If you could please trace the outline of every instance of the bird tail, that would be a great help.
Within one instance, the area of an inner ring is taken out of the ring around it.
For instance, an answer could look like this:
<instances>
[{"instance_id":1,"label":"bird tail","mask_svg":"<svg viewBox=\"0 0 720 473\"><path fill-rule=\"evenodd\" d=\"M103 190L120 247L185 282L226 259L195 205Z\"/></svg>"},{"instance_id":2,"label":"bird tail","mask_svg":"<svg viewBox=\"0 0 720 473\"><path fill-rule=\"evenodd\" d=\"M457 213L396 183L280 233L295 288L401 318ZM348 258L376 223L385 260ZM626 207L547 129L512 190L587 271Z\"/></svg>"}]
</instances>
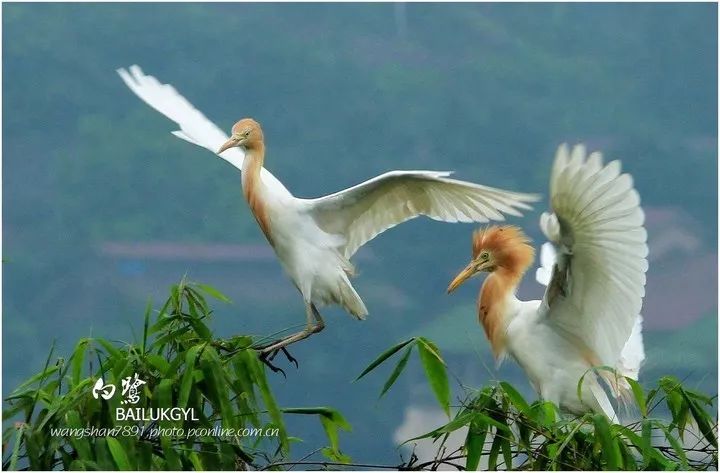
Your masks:
<instances>
[{"instance_id":1,"label":"bird tail","mask_svg":"<svg viewBox=\"0 0 720 473\"><path fill-rule=\"evenodd\" d=\"M642 325L643 319L641 315L637 315L631 334L622 350L617 367L618 372L622 375L637 380L639 375L640 368L645 358L642 330Z\"/></svg>"},{"instance_id":2,"label":"bird tail","mask_svg":"<svg viewBox=\"0 0 720 473\"><path fill-rule=\"evenodd\" d=\"M342 274L339 280L337 293L340 299L338 302L351 314L358 320L365 320L368 311L359 295L354 288L351 283L348 276L352 276L354 273L354 269L350 263L345 260L347 262L347 266L343 268Z\"/></svg>"},{"instance_id":3,"label":"bird tail","mask_svg":"<svg viewBox=\"0 0 720 473\"><path fill-rule=\"evenodd\" d=\"M632 418L636 412L635 400L634 393L626 377L634 380L638 379L639 371L645 356L642 333L642 316L638 315L631 334L622 351L614 372L604 371L597 372L605 382L613 396L617 402L619 410L618 414L622 417L627 418ZM603 406L603 410L607 413L607 409Z\"/></svg>"},{"instance_id":4,"label":"bird tail","mask_svg":"<svg viewBox=\"0 0 720 473\"><path fill-rule=\"evenodd\" d=\"M341 298L341 303L346 310L356 318L359 320L365 320L368 311L359 295L355 290L347 277L344 277L342 282L340 282L339 290Z\"/></svg>"},{"instance_id":5,"label":"bird tail","mask_svg":"<svg viewBox=\"0 0 720 473\"><path fill-rule=\"evenodd\" d=\"M629 413L634 402L634 394L630 385L625 378L626 377L634 380L638 379L640 368L645 358L642 330L643 317L638 315L632 330L631 334L624 347L616 367L617 373L621 376L613 390L618 401Z\"/></svg>"}]
</instances>

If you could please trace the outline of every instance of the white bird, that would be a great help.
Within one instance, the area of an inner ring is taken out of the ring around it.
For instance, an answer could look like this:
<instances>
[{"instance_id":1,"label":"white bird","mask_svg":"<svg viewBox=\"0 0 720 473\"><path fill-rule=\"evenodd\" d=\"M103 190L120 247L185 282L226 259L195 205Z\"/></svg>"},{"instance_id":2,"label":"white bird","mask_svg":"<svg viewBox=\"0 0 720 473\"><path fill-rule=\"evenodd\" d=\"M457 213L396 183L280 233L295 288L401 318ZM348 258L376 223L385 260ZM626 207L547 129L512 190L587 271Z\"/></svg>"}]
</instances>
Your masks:
<instances>
[{"instance_id":1,"label":"white bird","mask_svg":"<svg viewBox=\"0 0 720 473\"><path fill-rule=\"evenodd\" d=\"M537 280L548 287L542 300L522 301L516 297L516 289L534 257L534 250L521 230L513 226L493 226L473 233L472 262L449 284L448 293L479 272L490 272L483 285L478 300L479 318L498 362L508 354L523 368L532 385L542 398L554 402L565 410L578 414L591 410L615 419L615 411L603 387L604 383L615 398L624 401L631 395L625 376L637 380L644 353L641 330L642 319L640 313L646 280L648 245L640 199L629 174L622 174L619 160L603 166L601 153L587 155L583 145L575 146L570 154L566 145L562 145L557 152L550 180L550 203L553 213L543 213L540 220L541 230L550 241L541 247L541 265L536 274ZM578 382L583 378L582 389L578 398ZM612 371L595 367L611 367Z\"/></svg>"},{"instance_id":2,"label":"white bird","mask_svg":"<svg viewBox=\"0 0 720 473\"><path fill-rule=\"evenodd\" d=\"M282 266L302 295L306 308L306 328L261 349L264 354L272 353L323 329L324 323L316 306L330 303L339 305L358 319L364 319L367 309L348 278L353 275L353 266L349 260L360 247L380 233L398 224L421 215L446 222L484 222L503 219L502 213L521 216L517 209L530 209L526 202L538 200L534 195L506 191L448 178L450 172L416 171L392 171L336 193L315 199L296 198L264 167L265 149L263 133L257 121L246 118L235 123L229 138L171 86L159 83L154 77L144 74L138 66L130 66L129 71L119 68L118 73L130 89L149 105L176 123L181 129L172 133L180 138L212 151L242 171L243 193L255 218L279 259Z\"/></svg>"}]
</instances>

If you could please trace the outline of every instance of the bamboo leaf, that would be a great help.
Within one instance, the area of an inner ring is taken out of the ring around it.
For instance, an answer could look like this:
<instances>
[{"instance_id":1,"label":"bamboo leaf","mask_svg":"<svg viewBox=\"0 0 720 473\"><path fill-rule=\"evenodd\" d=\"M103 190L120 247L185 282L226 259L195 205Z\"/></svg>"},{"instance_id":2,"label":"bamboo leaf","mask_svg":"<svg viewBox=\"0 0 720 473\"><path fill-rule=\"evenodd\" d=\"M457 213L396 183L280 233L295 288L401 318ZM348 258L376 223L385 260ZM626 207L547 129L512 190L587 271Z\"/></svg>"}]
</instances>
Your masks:
<instances>
[{"instance_id":1,"label":"bamboo leaf","mask_svg":"<svg viewBox=\"0 0 720 473\"><path fill-rule=\"evenodd\" d=\"M112 343L107 340L103 338L94 338L93 341L96 342L104 348L107 353L107 357L110 359L119 358L123 356L118 348L115 347Z\"/></svg>"},{"instance_id":2,"label":"bamboo leaf","mask_svg":"<svg viewBox=\"0 0 720 473\"><path fill-rule=\"evenodd\" d=\"M16 389L12 391L11 395L6 399L13 397L20 397L30 392L34 392L36 390L25 390L31 385L43 380L59 370L61 366L55 365L51 367L47 367L42 371L34 375L30 378L19 385Z\"/></svg>"},{"instance_id":3,"label":"bamboo leaf","mask_svg":"<svg viewBox=\"0 0 720 473\"><path fill-rule=\"evenodd\" d=\"M199 456L198 456L197 452L191 452L188 456L192 464L195 471L203 471L205 470Z\"/></svg>"},{"instance_id":4,"label":"bamboo leaf","mask_svg":"<svg viewBox=\"0 0 720 473\"><path fill-rule=\"evenodd\" d=\"M626 381L629 383L634 396L636 402L638 406L643 417L647 417L647 408L646 401L643 390L639 383L635 380L629 377L625 377Z\"/></svg>"},{"instance_id":5,"label":"bamboo leaf","mask_svg":"<svg viewBox=\"0 0 720 473\"><path fill-rule=\"evenodd\" d=\"M422 339L417 339L421 342L417 344L420 357L427 379L441 407L448 417L450 416L450 389L446 369L444 363L440 357L438 349L429 341Z\"/></svg>"},{"instance_id":6,"label":"bamboo leaf","mask_svg":"<svg viewBox=\"0 0 720 473\"><path fill-rule=\"evenodd\" d=\"M253 378L258 387L262 397L263 401L272 421L279 429L280 435L279 437L282 450L287 453L289 446L287 435L280 410L271 391L266 379L264 370L261 368L256 356L252 356L247 359L252 370Z\"/></svg>"},{"instance_id":7,"label":"bamboo leaf","mask_svg":"<svg viewBox=\"0 0 720 473\"><path fill-rule=\"evenodd\" d=\"M681 389L681 394L688 405L691 413L704 437L709 443L715 447L718 447L717 438L715 434L714 429L712 426L712 420L709 414L699 407L695 401L689 397L685 391Z\"/></svg>"},{"instance_id":8,"label":"bamboo leaf","mask_svg":"<svg viewBox=\"0 0 720 473\"><path fill-rule=\"evenodd\" d=\"M581 421L576 424L572 430L568 433L559 445L555 444L553 451L552 460L552 464L555 464L560 455L574 436L581 428L585 423Z\"/></svg>"},{"instance_id":9,"label":"bamboo leaf","mask_svg":"<svg viewBox=\"0 0 720 473\"><path fill-rule=\"evenodd\" d=\"M184 469L178 453L173 446L171 437L167 436L160 436L160 442L165 459L166 460L165 467L168 470L180 471Z\"/></svg>"},{"instance_id":10,"label":"bamboo leaf","mask_svg":"<svg viewBox=\"0 0 720 473\"><path fill-rule=\"evenodd\" d=\"M530 406L527 402L522 396L513 386L506 382L499 382L500 385L508 396L515 407L519 409L521 413L525 413L530 410Z\"/></svg>"},{"instance_id":11,"label":"bamboo leaf","mask_svg":"<svg viewBox=\"0 0 720 473\"><path fill-rule=\"evenodd\" d=\"M218 290L210 285L198 283L193 283L193 285L212 297L226 303L233 303L230 299Z\"/></svg>"},{"instance_id":12,"label":"bamboo leaf","mask_svg":"<svg viewBox=\"0 0 720 473\"><path fill-rule=\"evenodd\" d=\"M77 451L80 458L87 459L93 458L92 457L89 441L85 436L71 436L70 441ZM75 428L82 428L83 425L77 410L68 411L65 416L68 427Z\"/></svg>"},{"instance_id":13,"label":"bamboo leaf","mask_svg":"<svg viewBox=\"0 0 720 473\"><path fill-rule=\"evenodd\" d=\"M182 408L186 407L190 396L190 391L192 387L196 361L200 350L204 348L205 344L201 345L194 345L185 353L185 369L182 377L178 401L178 407Z\"/></svg>"},{"instance_id":14,"label":"bamboo leaf","mask_svg":"<svg viewBox=\"0 0 720 473\"><path fill-rule=\"evenodd\" d=\"M146 361L160 372L160 374L165 375L167 374L170 367L170 365L165 358L155 354L146 354L145 357Z\"/></svg>"},{"instance_id":15,"label":"bamboo leaf","mask_svg":"<svg viewBox=\"0 0 720 473\"><path fill-rule=\"evenodd\" d=\"M476 415L480 415L484 420L493 420L486 416L469 411L467 411L459 415L454 419L442 426L429 432L405 441L403 444L413 441L428 438L433 438L445 433L451 433L469 424Z\"/></svg>"},{"instance_id":16,"label":"bamboo leaf","mask_svg":"<svg viewBox=\"0 0 720 473\"><path fill-rule=\"evenodd\" d=\"M149 332L149 326L150 316L152 309L152 304L150 299L147 304L146 309L144 315L143 336L141 349L141 353L144 355L146 352L147 341Z\"/></svg>"},{"instance_id":17,"label":"bamboo leaf","mask_svg":"<svg viewBox=\"0 0 720 473\"><path fill-rule=\"evenodd\" d=\"M133 469L131 466L130 461L125 451L120 442L116 439L112 437L106 437L107 445L118 469L127 471Z\"/></svg>"},{"instance_id":18,"label":"bamboo leaf","mask_svg":"<svg viewBox=\"0 0 720 473\"><path fill-rule=\"evenodd\" d=\"M652 453L653 449L652 444L652 422L647 420L642 422L641 433L642 434L641 441L641 446L644 460L649 464L652 457Z\"/></svg>"},{"instance_id":19,"label":"bamboo leaf","mask_svg":"<svg viewBox=\"0 0 720 473\"><path fill-rule=\"evenodd\" d=\"M172 392L173 380L168 379L161 380L156 389L156 397L155 401L157 407L164 408L173 406L172 399Z\"/></svg>"},{"instance_id":20,"label":"bamboo leaf","mask_svg":"<svg viewBox=\"0 0 720 473\"><path fill-rule=\"evenodd\" d=\"M395 368L386 382L379 397L382 398L386 392L390 389L405 368L409 359L412 349L412 345L407 347L403 355L397 364Z\"/></svg>"},{"instance_id":21,"label":"bamboo leaf","mask_svg":"<svg viewBox=\"0 0 720 473\"><path fill-rule=\"evenodd\" d=\"M283 408L282 412L289 414L312 415L319 415L323 423L323 419L333 423L337 427L339 427L346 431L351 431L352 429L350 424L338 410L328 407L312 407L308 408Z\"/></svg>"},{"instance_id":22,"label":"bamboo leaf","mask_svg":"<svg viewBox=\"0 0 720 473\"><path fill-rule=\"evenodd\" d=\"M610 470L618 470L621 462L620 453L618 447L611 434L610 427L607 418L601 414L597 414L593 416L593 421L595 428L595 434L600 443L602 454L606 462L605 469Z\"/></svg>"},{"instance_id":23,"label":"bamboo leaf","mask_svg":"<svg viewBox=\"0 0 720 473\"><path fill-rule=\"evenodd\" d=\"M212 338L212 334L208 327L199 319L195 317L191 317L189 321L194 330L197 334L201 340L209 342Z\"/></svg>"},{"instance_id":24,"label":"bamboo leaf","mask_svg":"<svg viewBox=\"0 0 720 473\"><path fill-rule=\"evenodd\" d=\"M465 450L467 455L466 464L466 469L469 471L474 471L478 469L479 462L482 455L486 437L488 430L488 426L481 420L473 419L469 428L465 443Z\"/></svg>"},{"instance_id":25,"label":"bamboo leaf","mask_svg":"<svg viewBox=\"0 0 720 473\"><path fill-rule=\"evenodd\" d=\"M222 367L213 349L209 348L204 351L200 363L200 367L203 372L208 389L212 394L216 403L215 406L220 412L222 425L226 428L233 427L234 418L229 400L225 390L226 383Z\"/></svg>"},{"instance_id":26,"label":"bamboo leaf","mask_svg":"<svg viewBox=\"0 0 720 473\"><path fill-rule=\"evenodd\" d=\"M77 344L73 353L71 362L72 364L72 371L71 380L73 386L77 385L80 381L81 376L82 372L82 368L88 346L90 340L86 338L82 338Z\"/></svg>"},{"instance_id":27,"label":"bamboo leaf","mask_svg":"<svg viewBox=\"0 0 720 473\"><path fill-rule=\"evenodd\" d=\"M620 450L621 454L622 461L622 465L621 469L631 471L637 471L637 463L632 453L629 448L625 443L621 442L616 442Z\"/></svg>"},{"instance_id":28,"label":"bamboo leaf","mask_svg":"<svg viewBox=\"0 0 720 473\"><path fill-rule=\"evenodd\" d=\"M357 381L373 370L382 363L400 350L407 345L415 341L415 337L393 346L384 352L379 356L369 365L363 371L354 381Z\"/></svg>"},{"instance_id":29,"label":"bamboo leaf","mask_svg":"<svg viewBox=\"0 0 720 473\"><path fill-rule=\"evenodd\" d=\"M15 442L14 443L9 469L10 470L17 471L17 464L19 457L20 452L20 448L23 443L24 432L27 427L27 423L20 423L16 428Z\"/></svg>"},{"instance_id":30,"label":"bamboo leaf","mask_svg":"<svg viewBox=\"0 0 720 473\"><path fill-rule=\"evenodd\" d=\"M512 455L512 450L509 438L505 435L503 435L498 432L495 434L501 438L501 448L505 465L505 470L513 470Z\"/></svg>"},{"instance_id":31,"label":"bamboo leaf","mask_svg":"<svg viewBox=\"0 0 720 473\"><path fill-rule=\"evenodd\" d=\"M497 461L501 448L501 444L502 438L496 433L494 437L488 457L488 470L497 471Z\"/></svg>"},{"instance_id":32,"label":"bamboo leaf","mask_svg":"<svg viewBox=\"0 0 720 473\"><path fill-rule=\"evenodd\" d=\"M666 438L674 450L678 460L680 461L680 469L685 470L690 470L686 454L682 445L678 441L675 437L666 426L659 422L655 423L663 432Z\"/></svg>"}]
</instances>

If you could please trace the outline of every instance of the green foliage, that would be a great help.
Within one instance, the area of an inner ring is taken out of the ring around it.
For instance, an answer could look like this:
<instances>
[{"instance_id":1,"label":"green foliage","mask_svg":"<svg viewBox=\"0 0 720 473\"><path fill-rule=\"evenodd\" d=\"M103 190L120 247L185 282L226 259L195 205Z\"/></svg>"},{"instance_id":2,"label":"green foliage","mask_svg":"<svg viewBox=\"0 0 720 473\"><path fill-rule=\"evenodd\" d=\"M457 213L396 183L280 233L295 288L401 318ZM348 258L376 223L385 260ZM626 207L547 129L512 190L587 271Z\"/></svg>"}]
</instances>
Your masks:
<instances>
[{"instance_id":1,"label":"green foliage","mask_svg":"<svg viewBox=\"0 0 720 473\"><path fill-rule=\"evenodd\" d=\"M226 297L212 287L183 281L171 287L170 296L151 323L151 307L145 313L142 338L139 343L118 342L100 338L82 338L67 361L59 357L53 365L53 349L48 357L43 370L20 385L6 398L5 421L20 420L4 428L3 443L12 447L4 450L3 469L28 468L34 470L70 469L135 470L173 469L216 470L255 468L287 460L291 441L285 426L284 415L313 415L318 417L327 435L329 446L321 451L332 461L347 462L351 459L340 451L338 429L350 430L350 426L340 413L328 407L308 408L282 408L278 406L250 336L238 336L223 340L214 339L207 323L212 312L205 295L227 302ZM126 420L116 414L116 409L127 407L145 409L172 408L190 409L199 420L183 419ZM122 407L121 380L136 376L147 383L139 388L139 403ZM93 386L102 378L102 384L116 386L118 392L107 400L93 398Z\"/></svg>"},{"instance_id":2,"label":"green foliage","mask_svg":"<svg viewBox=\"0 0 720 473\"><path fill-rule=\"evenodd\" d=\"M486 469L579 470L700 470L717 469L717 423L716 396L711 397L685 387L673 376L662 377L656 387L645 392L636 380L628 379L640 417L625 424L613 423L605 415L590 413L578 417L561 414L557 405L541 400L530 403L509 383L503 382L483 388L467 397L461 404L449 422L423 435L410 439L406 443L422 439L432 439L438 443L438 456L427 466L452 465L464 457L467 470ZM424 365L426 377L444 411L449 412L449 388L437 389L442 379L446 382L445 365L436 347L426 339L414 338L394 346L382 354L365 369L358 379L375 369L404 347L408 347L383 388L381 395L385 394L405 368L410 349L417 346ZM449 434L467 428L463 447L447 455ZM439 360L432 369L428 369L428 360ZM661 415L664 407L669 413L669 419ZM629 412L633 409L629 406L618 406ZM424 350L432 349L430 357Z\"/></svg>"},{"instance_id":3,"label":"green foliage","mask_svg":"<svg viewBox=\"0 0 720 473\"><path fill-rule=\"evenodd\" d=\"M416 347L428 382L437 400L445 413L450 417L450 389L445 364L436 345L424 337L414 337L392 347L384 352L371 363L355 380L359 380L379 366L403 348L407 347L384 386L380 396L381 398L392 386L406 367L412 349Z\"/></svg>"}]
</instances>

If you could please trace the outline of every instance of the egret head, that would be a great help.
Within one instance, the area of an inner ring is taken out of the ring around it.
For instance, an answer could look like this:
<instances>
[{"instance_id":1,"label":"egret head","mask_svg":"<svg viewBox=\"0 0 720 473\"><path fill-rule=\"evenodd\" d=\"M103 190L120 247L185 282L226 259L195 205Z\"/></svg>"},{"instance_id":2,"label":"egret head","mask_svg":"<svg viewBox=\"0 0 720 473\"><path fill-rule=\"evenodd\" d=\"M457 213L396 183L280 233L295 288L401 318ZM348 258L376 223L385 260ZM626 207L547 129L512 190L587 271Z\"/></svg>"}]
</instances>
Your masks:
<instances>
[{"instance_id":1,"label":"egret head","mask_svg":"<svg viewBox=\"0 0 720 473\"><path fill-rule=\"evenodd\" d=\"M521 275L533 261L534 251L529 239L519 227L508 225L503 226L490 226L473 232L472 251L472 260L455 278L448 287L447 292L450 293L471 277L481 272L491 272L503 270Z\"/></svg>"},{"instance_id":2,"label":"egret head","mask_svg":"<svg viewBox=\"0 0 720 473\"><path fill-rule=\"evenodd\" d=\"M228 149L234 147L241 147L247 150L257 149L263 145L263 133L259 123L251 118L243 118L232 127L231 136L220 148L217 152L217 155Z\"/></svg>"}]
</instances>

